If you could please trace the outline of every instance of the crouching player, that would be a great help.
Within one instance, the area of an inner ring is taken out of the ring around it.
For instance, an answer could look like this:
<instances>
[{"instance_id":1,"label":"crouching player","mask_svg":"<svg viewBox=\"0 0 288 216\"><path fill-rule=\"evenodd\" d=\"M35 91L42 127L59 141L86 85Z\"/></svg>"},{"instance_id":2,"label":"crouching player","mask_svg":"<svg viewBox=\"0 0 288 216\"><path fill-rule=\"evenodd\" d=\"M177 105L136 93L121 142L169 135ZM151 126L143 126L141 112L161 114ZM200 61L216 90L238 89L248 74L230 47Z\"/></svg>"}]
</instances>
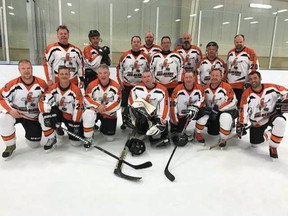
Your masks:
<instances>
[{"instance_id":1,"label":"crouching player","mask_svg":"<svg viewBox=\"0 0 288 216\"><path fill-rule=\"evenodd\" d=\"M184 73L184 83L177 86L174 90L171 97L170 107L171 123L171 132L172 140L174 144L179 146L183 146L187 144L188 138L185 132L186 128L191 120L196 120L205 114L204 99L202 85L195 83L195 79L193 71L189 71Z\"/></svg>"},{"instance_id":2,"label":"crouching player","mask_svg":"<svg viewBox=\"0 0 288 216\"><path fill-rule=\"evenodd\" d=\"M234 92L232 88L229 84L222 81L223 75L220 69L212 69L210 76L210 82L204 87L203 91L204 91L206 107L210 109L210 114L208 113L198 119L196 123L196 131L194 136L199 142L204 143L205 141L201 133L206 125L208 134L212 135L216 135L220 134L219 145L220 148L224 148L226 145L226 140L229 136L231 131L233 121L238 117L237 100Z\"/></svg>"},{"instance_id":3,"label":"crouching player","mask_svg":"<svg viewBox=\"0 0 288 216\"><path fill-rule=\"evenodd\" d=\"M43 95L39 103L39 108L40 112L39 119L44 135L48 139L44 147L45 152L49 152L53 150L56 146L57 141L55 131L57 127L57 123L63 122L66 126L69 131L77 136L83 137L83 128L81 120L83 109L83 97L81 91L75 84L71 83L70 78L70 69L65 66L59 66L58 72L59 82L52 85ZM71 145L76 146L81 145L81 143L78 139L73 136L69 135L69 139L71 140Z\"/></svg>"},{"instance_id":4,"label":"crouching player","mask_svg":"<svg viewBox=\"0 0 288 216\"><path fill-rule=\"evenodd\" d=\"M279 145L283 138L285 132L286 120L284 116L283 117L283 112L287 112L287 92L286 88L282 86L277 85L273 84L261 84L261 74L257 71L253 71L248 75L248 79L251 86L247 89L243 93L240 105L240 115L239 122L237 125L237 133L240 138L247 133L245 129L250 119L252 126L250 129L250 142L253 147L257 147L258 145L262 143L266 140L269 140L269 147L270 157L274 158L278 158L277 149ZM273 129L271 130L265 131L269 125Z\"/></svg>"},{"instance_id":5,"label":"crouching player","mask_svg":"<svg viewBox=\"0 0 288 216\"><path fill-rule=\"evenodd\" d=\"M168 113L168 93L166 88L162 85L154 82L153 74L147 70L142 73L142 83L136 84L133 88L130 93L129 100L129 111L131 118L128 117L127 122L128 126L132 128L137 132L135 138L132 138L133 142L129 143L128 147L132 154L139 154L145 152L144 142L136 137L139 135L147 135L149 139L152 146L159 147L163 147L169 144L168 133L167 117ZM143 148L142 150L137 149L137 147Z\"/></svg>"},{"instance_id":6,"label":"crouching player","mask_svg":"<svg viewBox=\"0 0 288 216\"><path fill-rule=\"evenodd\" d=\"M117 110L120 109L121 97L121 93L119 84L115 81L109 78L110 76L109 66L105 64L100 64L97 70L98 75L98 79L91 82L88 86L86 90L85 97L85 105L86 109L83 114L84 137L90 144L83 144L86 149L90 148L92 140L94 126L96 118L101 121L100 132L105 136L107 141L113 141L116 129L117 121Z\"/></svg>"},{"instance_id":7,"label":"crouching player","mask_svg":"<svg viewBox=\"0 0 288 216\"><path fill-rule=\"evenodd\" d=\"M39 110L37 105L40 98L43 93L46 89L46 85L45 81L37 77L33 76L33 70L31 62L28 60L24 59L19 61L18 65L18 69L21 75L21 76L12 80L5 85L0 91L0 133L6 147L5 151L2 154L2 156L5 160L11 157L16 147L15 124L20 123L24 126L26 142L30 148L34 148L39 147L42 133L41 127L38 121Z\"/></svg>"}]
</instances>

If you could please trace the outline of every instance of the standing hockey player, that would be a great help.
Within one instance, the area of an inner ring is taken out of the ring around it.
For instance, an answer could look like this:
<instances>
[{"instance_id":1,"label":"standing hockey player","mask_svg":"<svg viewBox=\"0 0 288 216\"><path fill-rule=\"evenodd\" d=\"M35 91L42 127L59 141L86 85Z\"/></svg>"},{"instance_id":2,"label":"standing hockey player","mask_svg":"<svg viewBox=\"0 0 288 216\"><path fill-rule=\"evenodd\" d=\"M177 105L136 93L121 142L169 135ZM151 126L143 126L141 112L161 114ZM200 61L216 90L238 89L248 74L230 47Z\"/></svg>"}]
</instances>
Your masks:
<instances>
[{"instance_id":1,"label":"standing hockey player","mask_svg":"<svg viewBox=\"0 0 288 216\"><path fill-rule=\"evenodd\" d=\"M194 45L191 45L191 43L192 39L191 34L186 33L184 34L183 35L183 43L181 46L177 46L174 50L175 52L179 52L182 56L184 60L184 67L185 71L190 71L195 72L198 64L202 58L202 54L201 50L198 46Z\"/></svg>"},{"instance_id":2,"label":"standing hockey player","mask_svg":"<svg viewBox=\"0 0 288 216\"><path fill-rule=\"evenodd\" d=\"M186 145L188 138L186 134L182 132L191 120L197 120L199 115L204 111L197 112L204 106L204 99L202 86L196 83L195 84L195 79L193 71L189 71L184 73L184 82L176 87L173 92L171 98L170 106L171 126L171 133L172 139L175 145ZM185 141L183 142L179 140Z\"/></svg>"},{"instance_id":3,"label":"standing hockey player","mask_svg":"<svg viewBox=\"0 0 288 216\"><path fill-rule=\"evenodd\" d=\"M150 68L152 72L154 75L156 82L157 82L163 85L167 88L169 95L170 97L172 93L172 92L179 82L181 82L183 71L183 59L181 55L179 53L170 51L171 45L171 40L169 36L163 36L161 40L162 51L157 53L152 56Z\"/></svg>"},{"instance_id":4,"label":"standing hockey player","mask_svg":"<svg viewBox=\"0 0 288 216\"><path fill-rule=\"evenodd\" d=\"M84 85L85 89L86 89L89 83L94 80L97 79L97 69L100 64L105 64L109 66L111 65L111 61L109 56L110 52L110 48L106 46L102 46L104 47L99 46L100 37L100 33L96 30L90 30L88 36L90 45L85 47L83 53L84 64L85 72L85 80Z\"/></svg>"},{"instance_id":5,"label":"standing hockey player","mask_svg":"<svg viewBox=\"0 0 288 216\"><path fill-rule=\"evenodd\" d=\"M286 120L282 113L281 106L277 106L277 102L282 101L286 99L287 104L287 90L282 86L277 85L273 84L261 84L261 74L257 71L253 71L248 76L248 80L251 86L247 89L243 93L240 105L240 115L239 122L237 125L237 132L239 137L246 134L245 128L250 120L252 126L250 129L250 142L253 147L257 147L261 142L262 144L265 140L269 140L269 147L270 157L274 158L278 158L277 149L284 136L286 124ZM264 132L268 126L272 127L272 130Z\"/></svg>"},{"instance_id":6,"label":"standing hockey player","mask_svg":"<svg viewBox=\"0 0 288 216\"><path fill-rule=\"evenodd\" d=\"M161 46L154 44L154 36L152 32L147 32L145 36L145 44L141 46L141 48L140 49L145 53L151 57L157 52L160 52L162 48L161 47Z\"/></svg>"},{"instance_id":7,"label":"standing hockey player","mask_svg":"<svg viewBox=\"0 0 288 216\"><path fill-rule=\"evenodd\" d=\"M210 82L210 75L211 71L215 68L219 68L224 76L226 70L226 66L223 60L217 56L218 54L218 48L219 48L217 43L212 41L213 42L209 42L206 46L206 57L203 58L198 65L197 72L199 76L199 83L203 86Z\"/></svg>"},{"instance_id":8,"label":"standing hockey player","mask_svg":"<svg viewBox=\"0 0 288 216\"><path fill-rule=\"evenodd\" d=\"M133 36L131 39L131 43L132 49L125 52L121 57L119 63L117 67L117 78L122 90L122 100L121 104L122 110L122 118L123 124L121 125L121 129L126 129L126 125L124 121L123 121L125 113L127 113L127 108L125 111L125 107L127 107L130 90L138 83L141 82L141 78L143 71L149 68L150 61L150 57L142 51L140 49L141 44L141 40L140 36Z\"/></svg>"},{"instance_id":9,"label":"standing hockey player","mask_svg":"<svg viewBox=\"0 0 288 216\"><path fill-rule=\"evenodd\" d=\"M39 113L38 104L39 99L46 89L47 86L45 81L37 77L33 76L33 70L31 62L28 60L24 59L19 61L18 65L18 69L21 75L21 76L8 82L0 91L0 133L6 148L2 155L3 159L7 159L12 156L12 154L16 148L15 124L20 123L24 126L26 142L30 148L35 148L40 146L41 135L42 133L41 127L38 121L38 117Z\"/></svg>"},{"instance_id":10,"label":"standing hockey player","mask_svg":"<svg viewBox=\"0 0 288 216\"><path fill-rule=\"evenodd\" d=\"M232 87L236 95L236 97L238 101L238 107L239 107L241 99L242 94L247 85L248 86L249 86L248 79L248 75L251 71L255 70L259 70L259 63L255 51L245 46L245 40L244 35L240 34L239 34L234 37L234 42L235 48L231 49L228 53L227 58L227 78L226 76L227 81Z\"/></svg>"},{"instance_id":11,"label":"standing hockey player","mask_svg":"<svg viewBox=\"0 0 288 216\"><path fill-rule=\"evenodd\" d=\"M211 80L205 87L204 85L204 91L206 107L210 108L210 113L208 112L202 117L197 120L196 124L196 128L195 137L199 142L204 143L205 141L201 133L207 123L208 130L208 134L214 135L218 135L220 133L219 147L223 149L226 145L226 140L230 134L233 121L238 117L237 104L237 100L234 92L232 88L229 84L222 81L223 76L221 70L214 68L211 72L210 76Z\"/></svg>"},{"instance_id":12,"label":"standing hockey player","mask_svg":"<svg viewBox=\"0 0 288 216\"><path fill-rule=\"evenodd\" d=\"M129 99L130 111L131 116L130 121L132 121L131 125L136 131L138 135L145 134L148 136L151 144L151 146L160 147L165 146L169 144L168 133L168 128L167 119L169 106L168 105L168 96L167 89L162 85L153 81L153 75L149 70L145 70L142 75L142 82L136 85L131 91ZM136 136L129 148L133 155L137 151L137 147L141 142L144 146L143 141L139 140Z\"/></svg>"},{"instance_id":13,"label":"standing hockey player","mask_svg":"<svg viewBox=\"0 0 288 216\"><path fill-rule=\"evenodd\" d=\"M57 29L57 34L58 42L53 43L48 45L44 53L43 60L44 71L46 76L47 82L49 86L55 82L59 81L58 75L59 71L58 70L59 66L65 65L70 71L70 79L72 83L78 85L78 79L80 79L79 87L83 88L84 84L84 79L83 64L82 53L80 49L73 45L68 42L69 38L69 32L68 28L64 25L60 25Z\"/></svg>"},{"instance_id":14,"label":"standing hockey player","mask_svg":"<svg viewBox=\"0 0 288 216\"><path fill-rule=\"evenodd\" d=\"M70 77L70 69L65 66L60 66L58 69L59 82L52 85L43 95L39 103L39 107L40 111L39 120L44 134L47 139L47 141L44 147L45 152L49 152L53 150L56 146L57 141L55 131L57 123L63 122L66 126L68 130L78 136L83 137L83 128L81 120L82 116L83 108L83 97L81 91L75 84L71 82ZM82 143L75 138L69 134L69 138L73 146L77 146Z\"/></svg>"},{"instance_id":15,"label":"standing hockey player","mask_svg":"<svg viewBox=\"0 0 288 216\"><path fill-rule=\"evenodd\" d=\"M85 139L91 143L93 134L93 128L96 118L100 119L101 122L100 131L102 133L106 136L106 141L113 141L116 129L117 121L117 111L120 107L121 99L121 92L119 84L115 81L109 78L110 74L109 67L105 64L100 64L97 70L98 74L98 79L91 82L88 86L86 90L85 99L85 107L88 108L84 111L83 116L84 135ZM90 144L84 144L84 146L87 150L90 146Z\"/></svg>"}]
</instances>

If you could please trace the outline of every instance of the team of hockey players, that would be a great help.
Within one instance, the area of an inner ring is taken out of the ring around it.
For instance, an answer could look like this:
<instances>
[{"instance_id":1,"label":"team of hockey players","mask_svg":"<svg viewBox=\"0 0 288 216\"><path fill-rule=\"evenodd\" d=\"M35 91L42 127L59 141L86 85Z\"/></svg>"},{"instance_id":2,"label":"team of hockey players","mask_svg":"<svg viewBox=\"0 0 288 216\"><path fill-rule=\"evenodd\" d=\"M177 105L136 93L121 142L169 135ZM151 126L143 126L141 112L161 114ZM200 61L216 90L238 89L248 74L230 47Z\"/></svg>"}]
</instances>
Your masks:
<instances>
[{"instance_id":1,"label":"team of hockey players","mask_svg":"<svg viewBox=\"0 0 288 216\"><path fill-rule=\"evenodd\" d=\"M165 147L171 142L178 146L185 146L190 138L198 142L205 143L202 130L207 127L207 134L218 135L218 147L225 148L235 121L237 121L236 132L239 138L246 134L246 129L250 129L250 143L254 147L266 141L269 142L270 157L278 159L277 148L284 136L286 120L282 113L287 112L287 91L285 87L272 84L262 84L259 69L258 58L253 50L245 46L245 40L243 35L236 35L234 39L235 48L230 50L227 57L227 66L217 55L219 48L217 42L209 42L206 47L206 56L203 57L200 48L191 44L191 34L183 34L183 44L171 51L171 38L165 35L161 40L161 46L155 45L153 33L147 32L145 36L145 44L141 45L141 36L132 36L131 41L131 49L126 51L121 57L117 69L117 81L110 78L109 66L111 62L109 56L110 51L108 46L99 47L100 33L96 30L91 30L88 35L90 45L84 48L83 55L80 49L69 43L69 29L65 26L58 26L57 31L58 42L48 45L43 56L43 64L47 82L34 76L31 62L27 60L20 60L18 66L20 76L7 83L0 91L0 134L6 147L1 156L5 159L10 158L16 148L15 124L20 123L24 126L26 143L33 148L40 146L40 139L44 140L44 152L51 152L57 146L57 135L63 135L63 126L68 129L70 142L74 146L83 145L87 151L97 137L93 136L97 121L101 121L100 132L105 136L107 141L113 141L117 124L117 112L122 106L122 130L128 128L132 130L127 145L132 155L141 155L145 150L146 136L152 147ZM196 124L192 134L187 136L186 129L192 120ZM77 138L86 139L84 143Z\"/></svg>"}]
</instances>

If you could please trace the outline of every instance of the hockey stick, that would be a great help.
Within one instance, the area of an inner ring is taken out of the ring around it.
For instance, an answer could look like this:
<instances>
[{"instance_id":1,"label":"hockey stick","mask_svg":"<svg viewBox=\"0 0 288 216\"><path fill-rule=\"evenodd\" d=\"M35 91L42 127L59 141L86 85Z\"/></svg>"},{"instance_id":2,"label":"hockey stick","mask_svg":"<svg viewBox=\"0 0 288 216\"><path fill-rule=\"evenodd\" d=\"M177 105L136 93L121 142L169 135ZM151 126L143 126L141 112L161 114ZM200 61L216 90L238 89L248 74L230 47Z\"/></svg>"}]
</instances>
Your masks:
<instances>
[{"instance_id":1,"label":"hockey stick","mask_svg":"<svg viewBox=\"0 0 288 216\"><path fill-rule=\"evenodd\" d=\"M166 166L164 170L164 173L167 178L172 182L175 180L175 176L170 172L168 168L172 159L173 156L178 146L179 145L175 145L175 146L168 161ZM191 119L191 117L190 115L187 119L187 120L181 133L181 135L183 135L185 130L186 130L186 128L188 125Z\"/></svg>"},{"instance_id":2,"label":"hockey stick","mask_svg":"<svg viewBox=\"0 0 288 216\"><path fill-rule=\"evenodd\" d=\"M118 161L116 166L114 170L114 174L119 177L122 178L133 181L137 181L141 179L143 177L140 177L130 176L123 173L122 170L123 161L125 158L127 154L127 144L129 141L129 139L128 139L120 155L120 160Z\"/></svg>"},{"instance_id":3,"label":"hockey stick","mask_svg":"<svg viewBox=\"0 0 288 216\"><path fill-rule=\"evenodd\" d=\"M136 165L130 163L122 159L106 150L98 146L94 145L90 142L79 136L69 131L65 128L61 127L66 133L72 136L85 143L85 144L89 144L93 146L95 148L101 151L119 161L121 160L122 162L131 167L135 169L142 169L147 168L152 166L152 162L150 161L148 161L144 163Z\"/></svg>"},{"instance_id":4,"label":"hockey stick","mask_svg":"<svg viewBox=\"0 0 288 216\"><path fill-rule=\"evenodd\" d=\"M217 147L222 143L221 140L216 143L212 145L207 148L200 149L197 151L201 151L210 150ZM239 135L236 133L226 139L224 141L226 142ZM250 129L252 126L252 124L248 126L244 129L246 130Z\"/></svg>"}]
</instances>

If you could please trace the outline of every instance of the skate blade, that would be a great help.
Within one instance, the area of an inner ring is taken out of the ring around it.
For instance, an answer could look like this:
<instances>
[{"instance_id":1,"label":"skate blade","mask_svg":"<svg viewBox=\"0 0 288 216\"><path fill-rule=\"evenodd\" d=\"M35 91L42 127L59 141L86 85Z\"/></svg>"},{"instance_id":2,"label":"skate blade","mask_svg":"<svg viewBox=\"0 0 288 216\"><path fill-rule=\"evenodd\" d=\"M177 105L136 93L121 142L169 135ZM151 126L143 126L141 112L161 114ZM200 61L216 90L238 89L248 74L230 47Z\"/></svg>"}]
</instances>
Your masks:
<instances>
[{"instance_id":1,"label":"skate blade","mask_svg":"<svg viewBox=\"0 0 288 216\"><path fill-rule=\"evenodd\" d=\"M49 153L53 151L54 151L54 150L56 147L56 145L54 144L51 149L45 150L44 149L45 153Z\"/></svg>"}]
</instances>

